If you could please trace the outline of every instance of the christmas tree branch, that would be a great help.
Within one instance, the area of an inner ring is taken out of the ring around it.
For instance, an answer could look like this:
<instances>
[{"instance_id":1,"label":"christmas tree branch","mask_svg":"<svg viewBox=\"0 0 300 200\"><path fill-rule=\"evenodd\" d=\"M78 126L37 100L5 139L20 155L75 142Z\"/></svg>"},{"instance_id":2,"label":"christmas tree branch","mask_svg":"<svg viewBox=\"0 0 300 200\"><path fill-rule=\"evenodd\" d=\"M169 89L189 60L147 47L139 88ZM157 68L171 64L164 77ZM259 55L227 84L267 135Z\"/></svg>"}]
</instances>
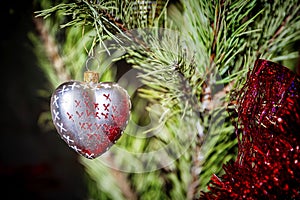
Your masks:
<instances>
[{"instance_id":1,"label":"christmas tree branch","mask_svg":"<svg viewBox=\"0 0 300 200\"><path fill-rule=\"evenodd\" d=\"M161 14L161 9L147 10L149 9L140 8L139 2L131 1L126 2L122 1L91 1L81 0L75 3L63 3L58 5L51 8L36 12L37 17L42 17L47 18L56 12L62 13L65 17L73 17L70 21L66 23L61 25L62 28L68 27L76 25L89 26L95 30L94 40L96 41L91 47L89 52L92 53L95 46L94 45L98 43L106 49L108 53L110 52L105 45L104 41L109 38L113 40L117 43L122 47L121 41L119 39L116 35L118 35L130 39L136 40L136 37L132 37L132 35L127 36L126 32L134 28L142 28L148 26L149 22L145 22L145 19L148 19L154 22L156 18L158 23L162 19ZM151 10L152 16L148 16ZM158 2L162 5L163 0Z\"/></svg>"},{"instance_id":2,"label":"christmas tree branch","mask_svg":"<svg viewBox=\"0 0 300 200\"><path fill-rule=\"evenodd\" d=\"M114 34L118 33L122 34L124 30L127 30L122 23L118 22L111 14L109 14L107 10L113 11L118 10L120 5L113 1L108 1L92 2L83 0L76 3L60 4L51 8L36 12L37 17L44 17L45 20L47 18L51 15L56 12L62 13L66 17L72 16L72 20L60 26L63 28L77 25L89 26L95 29L95 33L94 37L96 42L105 47L104 41L107 37L111 37L113 39L118 42L118 38ZM92 44L90 52L95 47Z\"/></svg>"},{"instance_id":3,"label":"christmas tree branch","mask_svg":"<svg viewBox=\"0 0 300 200\"><path fill-rule=\"evenodd\" d=\"M258 56L262 56L266 58L271 58L272 56L274 61L279 61L283 59L289 59L294 58L299 56L293 52L285 57L280 56L285 48L289 45L300 39L300 32L298 28L297 28L300 24L300 19L299 15L300 7L299 2L293 0L285 1L282 5L277 2L273 4L265 4L265 11L264 18L260 19L262 20L254 25L263 30L261 34L268 33L260 36L255 35L253 36L259 37L260 48L257 50ZM273 14L277 19L273 21L268 16L271 12L275 12ZM266 24L270 24L270 26L266 26ZM282 13L288 13L285 15Z\"/></svg>"},{"instance_id":4,"label":"christmas tree branch","mask_svg":"<svg viewBox=\"0 0 300 200\"><path fill-rule=\"evenodd\" d=\"M211 163L219 163L219 167L225 161L221 158L227 157L228 160L231 155L225 155L217 157L211 157L211 154L204 150L208 148L225 149L233 143L229 141L218 142L218 138L223 138L229 134L225 132L221 132L221 129L229 130L233 130L232 124L228 123L218 127L218 120L226 118L225 111L226 104L225 97L229 94L228 87L233 85L231 82L239 75L246 71L238 70L241 66L236 65L236 61L244 58L237 55L245 50L246 45L237 45L243 42L245 36L256 30L247 31L247 27L254 21L258 14L253 17L247 18L255 3L253 0L250 4L244 1L190 1L182 3L186 6L184 14L187 23L182 27L182 31L191 36L193 42L197 48L196 61L198 64L197 68L202 76L202 83L196 87L200 93L200 102L203 114L206 118L214 115L218 118L212 118L211 121L215 121L215 125L206 122L202 124L204 133L206 140L212 140L203 144L199 143L193 151L193 158L194 162L192 168L194 172L193 179L189 193L199 197L199 188L203 188L209 180L211 172ZM215 172L220 173L221 167L217 168L219 169L214 168ZM198 188L196 193L192 191L194 187ZM230 76L223 76L228 73L234 74ZM215 99L224 99L217 103ZM222 87L225 82L227 84ZM198 157L202 157L201 161Z\"/></svg>"}]
</instances>

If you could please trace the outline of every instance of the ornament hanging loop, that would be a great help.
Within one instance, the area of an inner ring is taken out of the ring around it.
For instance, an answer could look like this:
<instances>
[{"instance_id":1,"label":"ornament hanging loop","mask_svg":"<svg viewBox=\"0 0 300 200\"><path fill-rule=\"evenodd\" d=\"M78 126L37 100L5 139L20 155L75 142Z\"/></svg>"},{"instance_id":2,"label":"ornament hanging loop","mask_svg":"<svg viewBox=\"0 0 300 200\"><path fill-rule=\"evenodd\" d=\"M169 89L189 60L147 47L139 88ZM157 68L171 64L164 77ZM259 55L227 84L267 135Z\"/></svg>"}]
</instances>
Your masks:
<instances>
[{"instance_id":1,"label":"ornament hanging loop","mask_svg":"<svg viewBox=\"0 0 300 200\"><path fill-rule=\"evenodd\" d=\"M87 71L84 72L84 81L90 83L98 83L99 79L99 73L95 72L96 71L92 71L88 68L88 64L91 59L95 59L96 60L98 65L97 64L97 68L96 70L100 69L99 68L99 64L100 66L98 59L97 59L93 57L89 57L86 62L86 67Z\"/></svg>"},{"instance_id":2,"label":"ornament hanging loop","mask_svg":"<svg viewBox=\"0 0 300 200\"><path fill-rule=\"evenodd\" d=\"M97 66L96 71L98 71L100 67L100 63L98 59L92 56L87 59L85 64L87 72L88 71L93 71L91 70L90 70L88 65L90 64L88 63L92 63L89 65L92 66L94 60L95 61L97 62Z\"/></svg>"}]
</instances>

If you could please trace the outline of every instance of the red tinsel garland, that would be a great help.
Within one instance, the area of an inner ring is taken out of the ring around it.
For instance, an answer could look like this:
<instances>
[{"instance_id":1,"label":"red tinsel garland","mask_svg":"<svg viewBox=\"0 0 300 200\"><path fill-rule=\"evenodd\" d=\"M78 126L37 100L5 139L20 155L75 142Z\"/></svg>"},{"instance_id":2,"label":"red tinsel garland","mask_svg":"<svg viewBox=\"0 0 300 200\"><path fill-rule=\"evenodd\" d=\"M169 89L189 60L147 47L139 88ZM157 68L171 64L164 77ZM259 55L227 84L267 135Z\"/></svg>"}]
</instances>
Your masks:
<instances>
[{"instance_id":1,"label":"red tinsel garland","mask_svg":"<svg viewBox=\"0 0 300 200\"><path fill-rule=\"evenodd\" d=\"M295 74L287 68L281 65L265 60L259 59L256 62L253 70L249 72L247 81L239 93L237 99L237 110L238 118L236 131L238 138L238 155L236 161L227 164L223 166L225 174L219 178L215 175L212 176L211 181L208 187L209 192L202 193L200 199L300 199L300 77Z\"/></svg>"}]
</instances>

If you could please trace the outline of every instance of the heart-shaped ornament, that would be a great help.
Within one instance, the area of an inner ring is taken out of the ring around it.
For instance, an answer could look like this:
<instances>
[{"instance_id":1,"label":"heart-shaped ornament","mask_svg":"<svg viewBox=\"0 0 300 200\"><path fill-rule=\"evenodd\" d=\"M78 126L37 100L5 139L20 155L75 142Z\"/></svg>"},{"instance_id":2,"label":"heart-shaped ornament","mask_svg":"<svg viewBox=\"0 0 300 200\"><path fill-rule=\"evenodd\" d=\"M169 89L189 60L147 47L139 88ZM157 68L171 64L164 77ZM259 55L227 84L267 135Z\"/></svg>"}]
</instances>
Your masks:
<instances>
[{"instance_id":1,"label":"heart-shaped ornament","mask_svg":"<svg viewBox=\"0 0 300 200\"><path fill-rule=\"evenodd\" d=\"M98 74L94 72L89 71L85 73L85 82L73 81L69 81L62 84L53 92L51 99L51 111L53 122L60 136L70 147L83 156L92 160L105 152L119 139L127 124L130 116L130 111L131 105L130 98L126 90L119 86L118 84L110 82L104 82L98 83Z\"/></svg>"}]
</instances>

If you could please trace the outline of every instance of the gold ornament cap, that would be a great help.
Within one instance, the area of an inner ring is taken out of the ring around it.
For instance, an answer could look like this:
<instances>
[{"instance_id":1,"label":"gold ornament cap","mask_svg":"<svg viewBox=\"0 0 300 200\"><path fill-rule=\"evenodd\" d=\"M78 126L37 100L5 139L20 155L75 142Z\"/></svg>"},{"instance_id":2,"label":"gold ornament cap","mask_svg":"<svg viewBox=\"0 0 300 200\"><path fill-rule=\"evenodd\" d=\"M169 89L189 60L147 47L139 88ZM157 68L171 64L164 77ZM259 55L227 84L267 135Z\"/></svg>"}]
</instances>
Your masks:
<instances>
[{"instance_id":1,"label":"gold ornament cap","mask_svg":"<svg viewBox=\"0 0 300 200\"><path fill-rule=\"evenodd\" d=\"M92 71L88 71L84 72L84 81L88 83L98 83L99 81L99 73Z\"/></svg>"}]
</instances>

